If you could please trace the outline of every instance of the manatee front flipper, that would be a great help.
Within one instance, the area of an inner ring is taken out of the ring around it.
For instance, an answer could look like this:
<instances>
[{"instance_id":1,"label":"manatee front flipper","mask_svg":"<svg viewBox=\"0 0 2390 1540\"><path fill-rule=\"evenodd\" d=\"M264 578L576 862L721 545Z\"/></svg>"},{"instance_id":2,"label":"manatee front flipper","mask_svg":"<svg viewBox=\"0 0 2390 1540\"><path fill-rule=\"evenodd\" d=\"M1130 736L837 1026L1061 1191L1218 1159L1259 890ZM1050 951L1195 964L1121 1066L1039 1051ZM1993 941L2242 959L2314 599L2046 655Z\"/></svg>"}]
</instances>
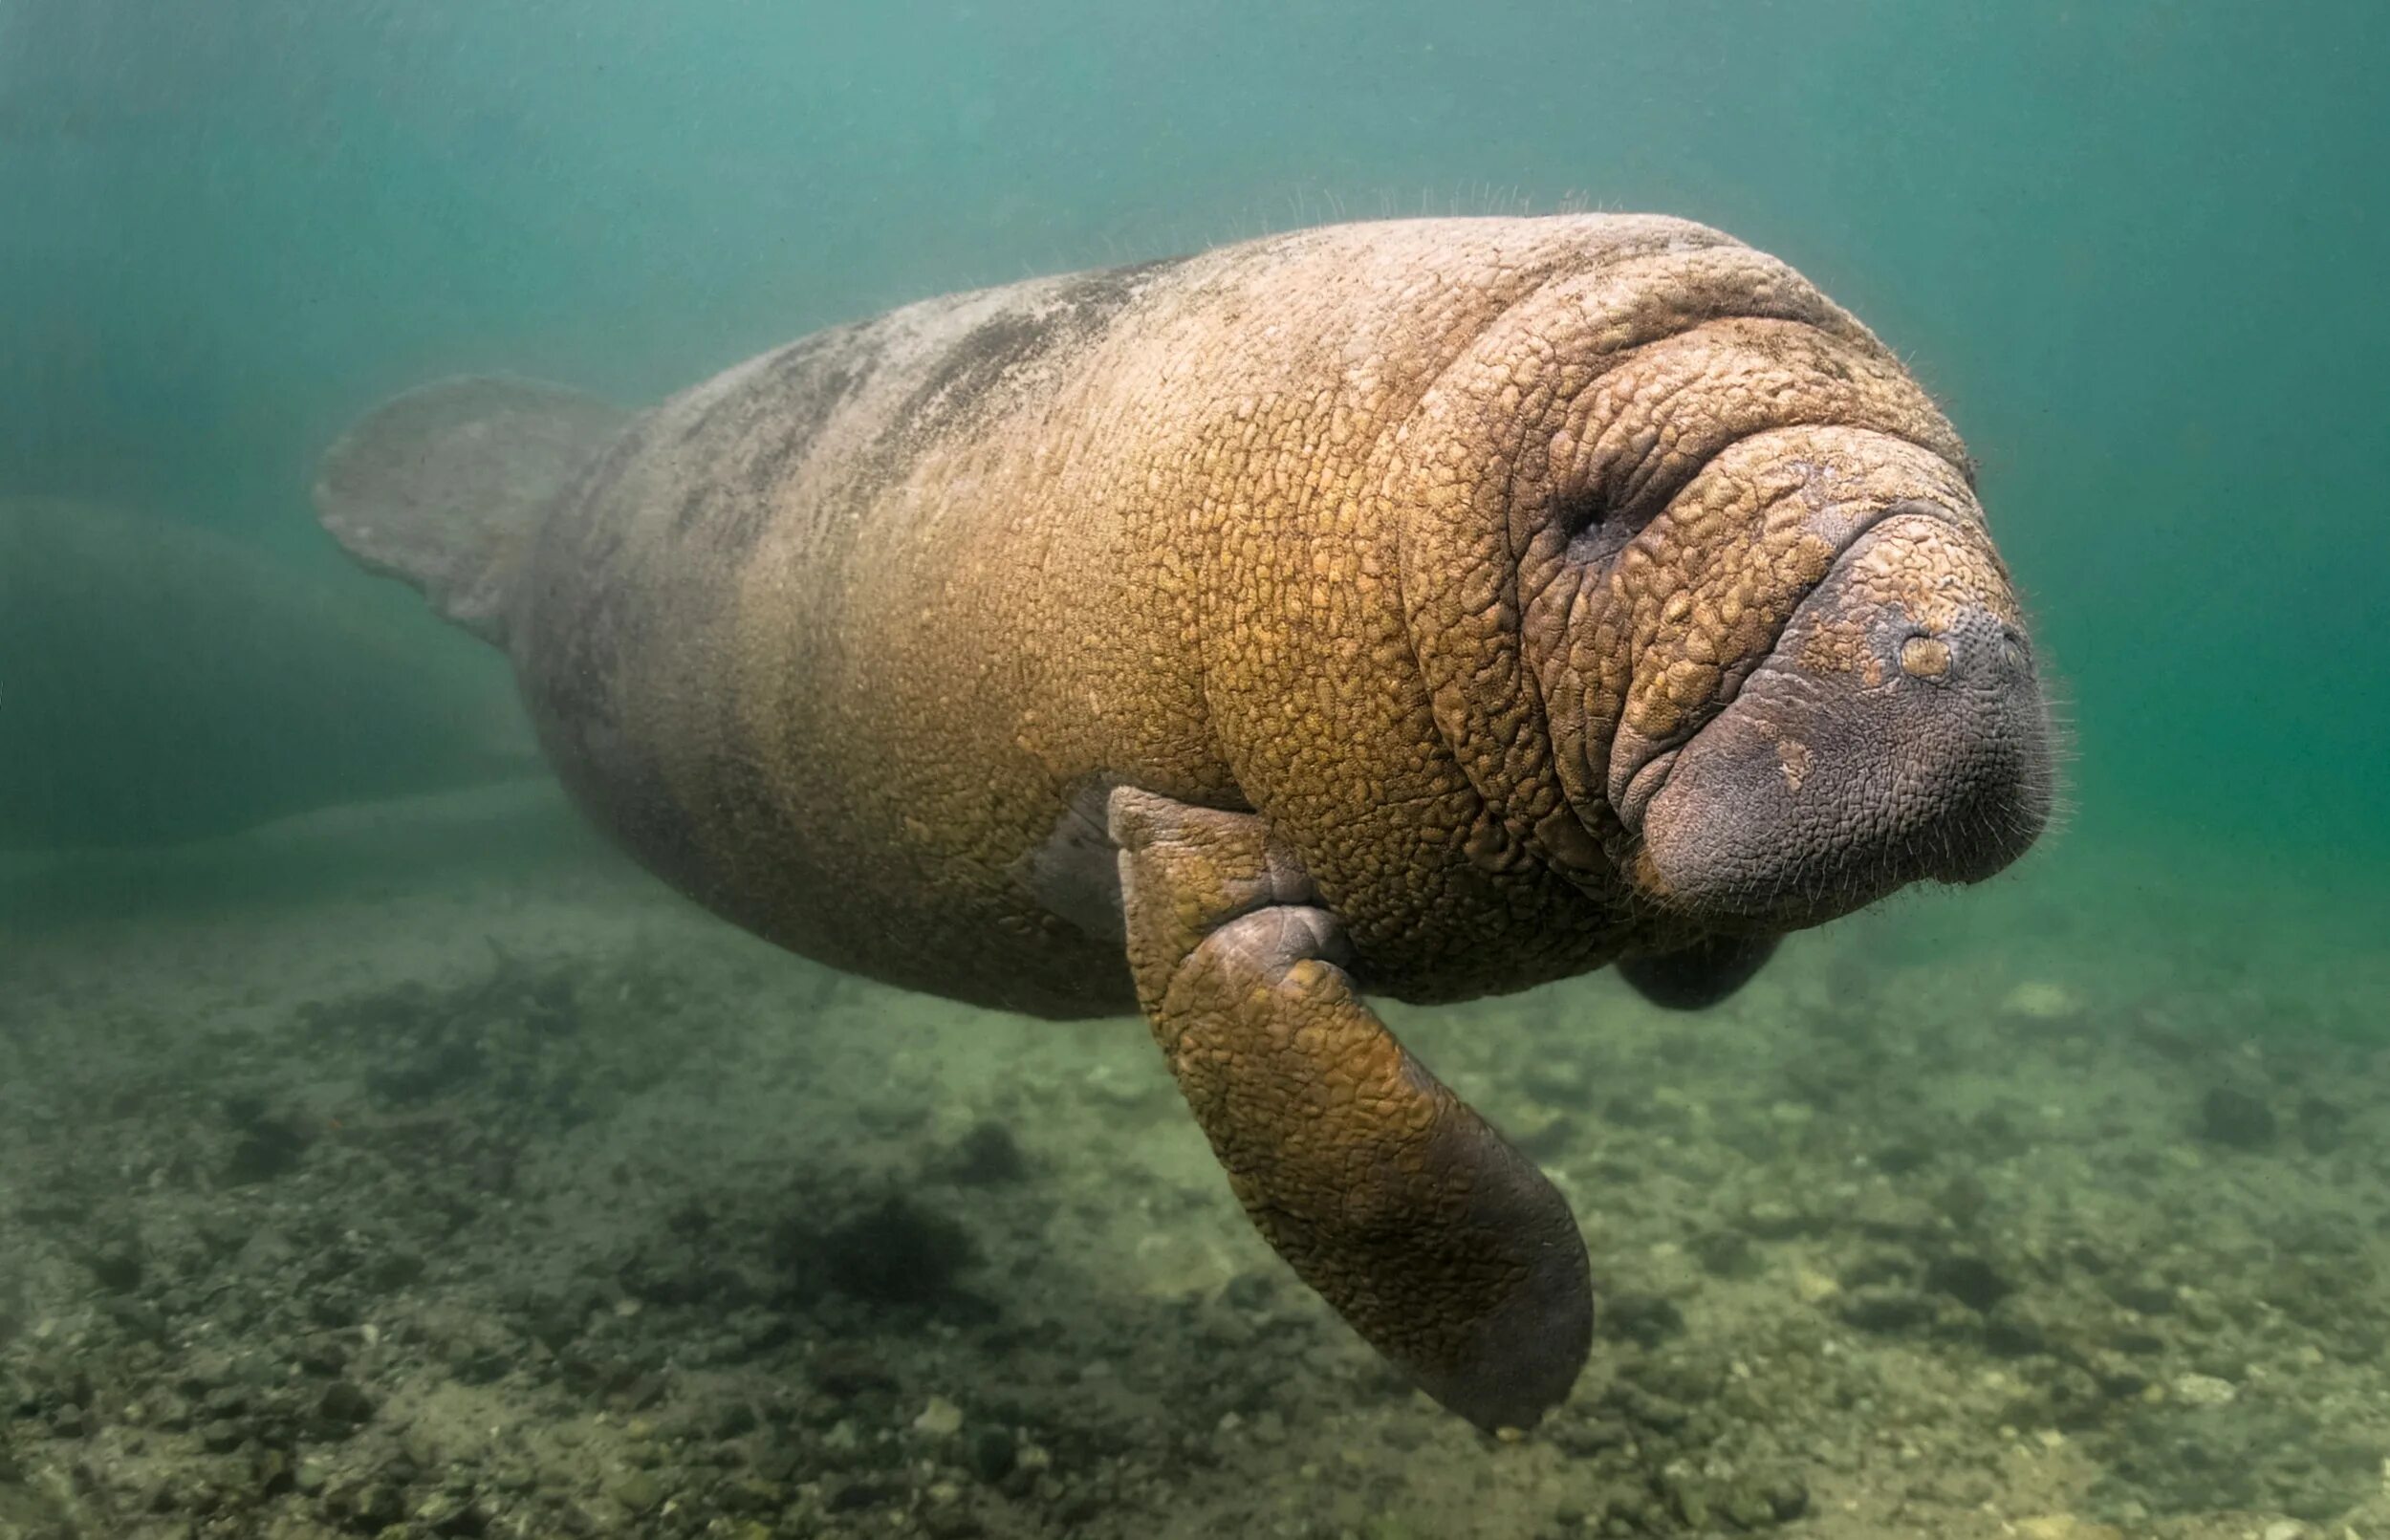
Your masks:
<instances>
[{"instance_id":1,"label":"manatee front flipper","mask_svg":"<svg viewBox=\"0 0 2390 1540\"><path fill-rule=\"evenodd\" d=\"M1677 951L1628 957L1616 964L1621 976L1648 1001L1665 1009L1686 1010L1705 1009L1728 998L1752 978L1776 948L1776 938L1718 936Z\"/></svg>"},{"instance_id":2,"label":"manatee front flipper","mask_svg":"<svg viewBox=\"0 0 2390 1540\"><path fill-rule=\"evenodd\" d=\"M1141 1002L1172 1071L1249 1215L1274 1249L1362 1335L1440 1402L1485 1429L1526 1428L1567 1395L1589 1350L1593 1307L1587 1255L1569 1207L1541 1173L1402 1049L1337 964L1344 937L1290 854L1271 843L1262 817L1192 808L1125 787L1109 800L1109 833L1119 846L1129 958Z\"/></svg>"}]
</instances>

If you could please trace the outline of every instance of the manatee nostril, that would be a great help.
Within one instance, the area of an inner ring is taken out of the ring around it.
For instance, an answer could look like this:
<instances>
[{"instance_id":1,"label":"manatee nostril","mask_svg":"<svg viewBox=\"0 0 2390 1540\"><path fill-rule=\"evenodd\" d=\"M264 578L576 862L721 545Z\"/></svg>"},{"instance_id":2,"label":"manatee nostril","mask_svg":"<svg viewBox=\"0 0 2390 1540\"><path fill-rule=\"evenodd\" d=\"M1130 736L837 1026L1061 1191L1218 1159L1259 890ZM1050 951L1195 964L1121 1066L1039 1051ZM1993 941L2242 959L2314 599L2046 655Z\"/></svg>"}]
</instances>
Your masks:
<instances>
[{"instance_id":1,"label":"manatee nostril","mask_svg":"<svg viewBox=\"0 0 2390 1540\"><path fill-rule=\"evenodd\" d=\"M1903 672L1914 678L1929 681L1940 681L1948 675L1951 664L1951 652L1948 643L1940 638L1920 633L1912 635L1901 643L1899 660Z\"/></svg>"}]
</instances>

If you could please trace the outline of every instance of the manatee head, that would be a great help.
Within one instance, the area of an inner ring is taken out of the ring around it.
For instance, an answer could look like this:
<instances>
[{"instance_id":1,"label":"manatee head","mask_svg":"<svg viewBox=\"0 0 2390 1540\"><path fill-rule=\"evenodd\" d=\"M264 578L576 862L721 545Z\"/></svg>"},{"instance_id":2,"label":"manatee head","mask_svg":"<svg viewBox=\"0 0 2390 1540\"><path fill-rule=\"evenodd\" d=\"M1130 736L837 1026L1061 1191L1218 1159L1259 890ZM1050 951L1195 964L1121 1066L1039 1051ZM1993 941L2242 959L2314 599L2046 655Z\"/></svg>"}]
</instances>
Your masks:
<instances>
[{"instance_id":1,"label":"manatee head","mask_svg":"<svg viewBox=\"0 0 2390 1540\"><path fill-rule=\"evenodd\" d=\"M2036 838L2053 805L2052 729L2014 593L1988 532L1965 446L1929 396L1868 330L1781 262L1697 227L1621 222L1607 258L1510 306L1430 391L1408 433L1421 467L1402 488L1404 572L1413 647L1426 668L1438 725L1480 794L1507 824L1491 848L1532 850L1603 900L1653 918L1660 932L1771 934L1836 917L1914 880L1972 881L2004 867Z\"/></svg>"}]
</instances>

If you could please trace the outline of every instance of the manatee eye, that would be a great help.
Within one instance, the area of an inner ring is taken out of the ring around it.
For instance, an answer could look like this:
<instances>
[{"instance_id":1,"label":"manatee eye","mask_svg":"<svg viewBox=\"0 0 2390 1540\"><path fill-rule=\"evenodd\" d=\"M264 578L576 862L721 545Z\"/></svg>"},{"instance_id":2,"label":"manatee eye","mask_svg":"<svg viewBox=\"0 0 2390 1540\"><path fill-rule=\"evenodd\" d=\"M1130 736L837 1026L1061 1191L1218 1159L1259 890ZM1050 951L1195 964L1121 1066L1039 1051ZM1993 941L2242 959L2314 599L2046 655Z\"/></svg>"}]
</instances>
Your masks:
<instances>
[{"instance_id":1,"label":"manatee eye","mask_svg":"<svg viewBox=\"0 0 2390 1540\"><path fill-rule=\"evenodd\" d=\"M1569 500L1559 510L1558 525L1567 533L1566 559L1583 565L1604 566L1614 559L1640 527L1631 518L1614 517L1602 497L1589 493Z\"/></svg>"},{"instance_id":2,"label":"manatee eye","mask_svg":"<svg viewBox=\"0 0 2390 1540\"><path fill-rule=\"evenodd\" d=\"M1923 680L1940 680L1948 674L1951 658L1949 645L1940 638L1922 634L1913 634L1902 642L1900 652L1900 664L1905 674Z\"/></svg>"}]
</instances>

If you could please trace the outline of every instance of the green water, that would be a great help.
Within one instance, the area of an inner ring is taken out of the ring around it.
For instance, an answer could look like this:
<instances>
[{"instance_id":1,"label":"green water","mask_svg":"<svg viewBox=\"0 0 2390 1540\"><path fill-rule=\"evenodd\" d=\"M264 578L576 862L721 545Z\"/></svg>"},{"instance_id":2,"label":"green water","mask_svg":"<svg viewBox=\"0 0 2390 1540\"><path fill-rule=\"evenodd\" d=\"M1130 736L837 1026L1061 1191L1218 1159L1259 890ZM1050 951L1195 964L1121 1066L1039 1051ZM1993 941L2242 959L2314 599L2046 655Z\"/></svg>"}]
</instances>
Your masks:
<instances>
[{"instance_id":1,"label":"green water","mask_svg":"<svg viewBox=\"0 0 2390 1540\"><path fill-rule=\"evenodd\" d=\"M2077 725L2076 838L2114 835L2377 858L2390 848L2379 792L2390 671L2378 622L2390 594L2390 531L2379 468L2390 307L2381 287L2390 14L2373 4L1530 5L1297 4L637 5L609 0L229 0L172 14L134 0L6 0L0 33L0 457L9 489L96 497L212 526L331 568L303 501L313 457L341 425L388 391L452 369L494 369L563 379L637 402L794 335L926 293L1190 248L1343 214L1593 206L1670 211L1716 224L1798 266L1873 324L1945 400L1984 466L1986 496Z\"/></svg>"},{"instance_id":2,"label":"green water","mask_svg":"<svg viewBox=\"0 0 2390 1540\"><path fill-rule=\"evenodd\" d=\"M1894 343L1946 402L1985 467L1986 496L2078 724L2077 832L2380 856L2390 845L2379 792L2390 673L2378 624L2390 592L2379 367L2390 342L2381 275L2390 13L2369 4L1584 5L684 5L229 0L171 17L135 0L8 0L0 36L0 459L11 488L98 496L212 525L329 563L303 504L311 458L358 411L391 390L450 369L510 369L645 401L802 331L932 293L1204 245L1346 213L1592 206L1676 212L1716 224L1800 266Z\"/></svg>"},{"instance_id":3,"label":"green water","mask_svg":"<svg viewBox=\"0 0 2390 1540\"><path fill-rule=\"evenodd\" d=\"M2390 644L2389 8L2374 0L1095 3L1091 0L0 0L0 1537L539 1533L1020 1536L1728 1534L1783 1522L1822 1540L2225 1540L2390 1534ZM1402 1034L1562 1182L1590 1241L1606 1326L1575 1400L1515 1448L1486 1442L1393 1380L1253 1237L1136 1026L1045 1028L840 979L709 920L637 874L532 778L501 662L334 551L309 500L325 445L391 393L455 372L530 375L642 405L801 334L925 296L1356 217L1591 208L1688 215L1789 260L1896 348L1965 434L2069 730L2063 828L1988 890L1907 898L1791 943L1746 993L1699 1018L1662 1014L1607 975L1455 1009L1390 1011ZM113 516L65 558L17 559L15 510L77 506L186 526L152 543ZM963 1271L959 1292L820 1283L877 1244L863 1269Z\"/></svg>"}]
</instances>

